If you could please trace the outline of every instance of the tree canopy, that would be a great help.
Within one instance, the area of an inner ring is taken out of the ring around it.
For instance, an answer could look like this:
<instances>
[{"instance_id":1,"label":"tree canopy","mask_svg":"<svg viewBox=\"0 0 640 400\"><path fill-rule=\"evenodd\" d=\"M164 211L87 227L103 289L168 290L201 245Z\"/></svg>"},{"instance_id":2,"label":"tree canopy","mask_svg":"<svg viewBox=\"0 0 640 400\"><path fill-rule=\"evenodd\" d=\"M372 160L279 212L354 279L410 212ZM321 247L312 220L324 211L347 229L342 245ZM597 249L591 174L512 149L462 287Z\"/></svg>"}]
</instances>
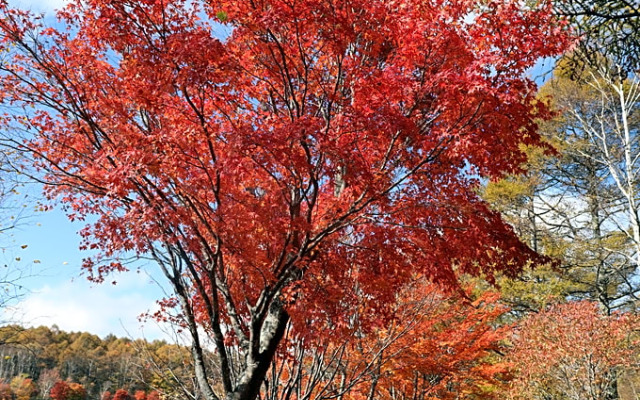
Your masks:
<instances>
[{"instance_id":1,"label":"tree canopy","mask_svg":"<svg viewBox=\"0 0 640 400\"><path fill-rule=\"evenodd\" d=\"M63 27L51 28L29 13L0 5L0 98L8 110L0 122L16 148L32 154L51 199L62 201L72 219L98 218L83 230L84 247L101 251L83 266L98 280L111 271L126 269L117 259L120 254L150 255L161 265L176 294L162 303L165 308L180 307L176 321L191 333L198 386L205 399L254 399L289 325L302 337L320 333L336 338L392 320L397 290L422 276L451 290L458 290L457 275L466 273L492 279L496 270L513 277L528 262L541 261L478 195L480 182L519 170L526 157L522 145L540 145L536 120L550 116L545 104L535 100L536 85L523 74L541 57L557 55L567 44L564 24L556 20L548 2L482 1L263 0L259 1L75 0L57 14ZM222 387L212 387L204 361L199 324L216 345ZM346 319L352 309L363 309L356 319ZM241 355L232 358L230 347Z\"/></svg>"},{"instance_id":2,"label":"tree canopy","mask_svg":"<svg viewBox=\"0 0 640 400\"><path fill-rule=\"evenodd\" d=\"M571 22L572 28L580 39L577 45L578 51L574 52L571 58L574 66L573 74L580 74L587 67L593 67L606 59L611 60L616 64L626 73L634 73L640 66L640 5L637 1L629 0L564 0L555 2L559 14L566 16Z\"/></svg>"}]
</instances>

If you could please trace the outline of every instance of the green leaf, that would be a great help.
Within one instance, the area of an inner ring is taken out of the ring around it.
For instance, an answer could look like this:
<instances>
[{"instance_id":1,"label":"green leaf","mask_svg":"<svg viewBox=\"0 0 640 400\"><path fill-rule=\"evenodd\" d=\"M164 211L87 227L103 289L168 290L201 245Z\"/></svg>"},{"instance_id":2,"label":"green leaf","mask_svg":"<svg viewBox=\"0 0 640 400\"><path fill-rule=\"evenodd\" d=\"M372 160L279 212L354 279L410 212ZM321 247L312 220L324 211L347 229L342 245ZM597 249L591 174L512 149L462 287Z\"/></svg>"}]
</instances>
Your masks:
<instances>
[{"instance_id":1,"label":"green leaf","mask_svg":"<svg viewBox=\"0 0 640 400\"><path fill-rule=\"evenodd\" d=\"M225 23L228 17L227 13L224 11L219 11L216 14L216 16L220 21L221 22Z\"/></svg>"}]
</instances>

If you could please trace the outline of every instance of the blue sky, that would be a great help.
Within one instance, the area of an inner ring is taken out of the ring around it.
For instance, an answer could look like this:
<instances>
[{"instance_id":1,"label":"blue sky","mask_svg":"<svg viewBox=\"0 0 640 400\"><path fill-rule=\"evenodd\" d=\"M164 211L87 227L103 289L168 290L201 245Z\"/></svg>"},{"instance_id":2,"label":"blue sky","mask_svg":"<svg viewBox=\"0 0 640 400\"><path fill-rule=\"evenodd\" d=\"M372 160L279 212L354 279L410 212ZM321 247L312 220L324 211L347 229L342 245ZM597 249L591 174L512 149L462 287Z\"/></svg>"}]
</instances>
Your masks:
<instances>
[{"instance_id":1,"label":"blue sky","mask_svg":"<svg viewBox=\"0 0 640 400\"><path fill-rule=\"evenodd\" d=\"M44 212L25 212L21 218L19 226L2 237L3 257L2 263L22 272L25 276L18 281L26 289L22 298L5 311L4 320L14 320L26 325L56 325L63 330L76 331L86 331L103 336L113 333L119 336L145 337L152 339L167 337L154 322L140 323L137 316L156 309L155 300L163 296L163 291L150 276L159 276L159 271L153 263L140 263L141 269L113 276L104 284L93 284L81 275L80 265L85 254L77 249L81 239L76 232L84 226L80 223L72 223L60 209ZM21 189L30 194L25 203L32 204L40 197L41 186L33 184Z\"/></svg>"}]
</instances>

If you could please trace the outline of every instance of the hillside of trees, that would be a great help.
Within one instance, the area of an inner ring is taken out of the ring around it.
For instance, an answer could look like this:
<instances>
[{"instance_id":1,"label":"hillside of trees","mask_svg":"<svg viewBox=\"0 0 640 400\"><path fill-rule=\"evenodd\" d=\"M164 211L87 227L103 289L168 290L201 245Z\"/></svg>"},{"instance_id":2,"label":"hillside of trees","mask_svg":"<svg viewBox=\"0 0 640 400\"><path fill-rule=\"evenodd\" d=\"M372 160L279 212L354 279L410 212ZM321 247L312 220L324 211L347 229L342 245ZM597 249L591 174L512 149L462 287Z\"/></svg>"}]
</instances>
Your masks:
<instances>
[{"instance_id":1,"label":"hillside of trees","mask_svg":"<svg viewBox=\"0 0 640 400\"><path fill-rule=\"evenodd\" d=\"M57 392L61 392L60 382L80 385L85 394L81 398L105 400L120 390L119 397L124 396L123 390L140 400L142 393L160 392L163 398L188 398L189 394L181 390L193 391L193 387L188 387L190 380L190 362L187 348L161 341L131 340L110 335L102 339L86 332L63 332L54 327L23 328L16 325L0 327L0 395L4 399L26 400L31 399L80 400L76 397L66 398L58 393L57 398L54 389L58 383ZM116 398L113 400L125 400L128 398ZM67 389L69 395L74 391Z\"/></svg>"}]
</instances>

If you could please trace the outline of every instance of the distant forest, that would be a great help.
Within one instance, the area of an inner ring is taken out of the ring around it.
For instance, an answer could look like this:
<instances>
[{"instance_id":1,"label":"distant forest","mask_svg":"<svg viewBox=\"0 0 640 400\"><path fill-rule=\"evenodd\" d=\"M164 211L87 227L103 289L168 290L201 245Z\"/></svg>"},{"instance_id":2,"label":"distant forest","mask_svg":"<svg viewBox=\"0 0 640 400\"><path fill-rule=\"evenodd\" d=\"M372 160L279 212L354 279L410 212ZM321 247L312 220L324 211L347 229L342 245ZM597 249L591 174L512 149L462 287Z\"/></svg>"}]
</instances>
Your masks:
<instances>
[{"instance_id":1,"label":"distant forest","mask_svg":"<svg viewBox=\"0 0 640 400\"><path fill-rule=\"evenodd\" d=\"M190 363L189 350L184 347L158 340L150 342L143 340L133 340L109 335L104 338L85 332L65 332L53 327L24 328L16 325L0 327L0 400L24 400L37 399L70 400L96 399L107 400L148 400L159 395L163 398L193 398L193 384L190 380Z\"/></svg>"}]
</instances>

